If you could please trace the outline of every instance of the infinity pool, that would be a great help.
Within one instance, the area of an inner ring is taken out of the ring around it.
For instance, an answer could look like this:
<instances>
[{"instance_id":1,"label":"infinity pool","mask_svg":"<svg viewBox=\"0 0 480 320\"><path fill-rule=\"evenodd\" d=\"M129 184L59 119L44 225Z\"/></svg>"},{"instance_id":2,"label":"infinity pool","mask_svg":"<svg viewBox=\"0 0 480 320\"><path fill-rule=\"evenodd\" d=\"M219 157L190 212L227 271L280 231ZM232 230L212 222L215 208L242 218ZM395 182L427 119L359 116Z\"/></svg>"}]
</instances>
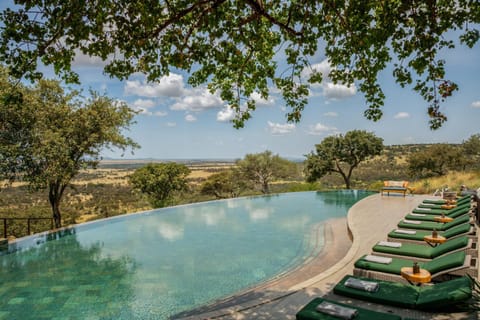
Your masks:
<instances>
[{"instance_id":1,"label":"infinity pool","mask_svg":"<svg viewBox=\"0 0 480 320\"><path fill-rule=\"evenodd\" d=\"M217 201L160 209L137 214L127 215L81 225L56 234L31 236L20 240L0 257L0 319L167 319L173 315L205 304L268 280L303 262L310 255L322 249L317 244L313 245L310 236L312 227L322 228L322 221L332 218L344 217L353 204L372 193L357 191L305 192Z\"/></svg>"}]
</instances>

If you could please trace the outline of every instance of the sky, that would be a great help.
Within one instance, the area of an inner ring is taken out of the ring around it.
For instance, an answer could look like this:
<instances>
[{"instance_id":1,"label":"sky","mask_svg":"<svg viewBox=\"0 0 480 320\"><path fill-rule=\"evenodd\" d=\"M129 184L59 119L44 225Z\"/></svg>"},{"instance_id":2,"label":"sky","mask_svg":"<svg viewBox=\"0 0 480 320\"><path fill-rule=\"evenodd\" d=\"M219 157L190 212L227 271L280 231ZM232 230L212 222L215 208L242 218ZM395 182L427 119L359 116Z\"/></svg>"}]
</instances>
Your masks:
<instances>
[{"instance_id":1,"label":"sky","mask_svg":"<svg viewBox=\"0 0 480 320\"><path fill-rule=\"evenodd\" d=\"M129 150L124 154L119 150L106 150L101 153L106 158L141 159L239 159L250 153L259 153L267 150L286 158L301 159L326 137L333 134L342 134L355 129L366 130L383 139L385 145L420 143L460 143L480 131L480 42L472 49L463 46L441 53L446 62L446 78L459 84L459 90L442 104L441 110L449 119L439 130L429 130L427 110L428 104L411 87L401 88L393 79L391 65L379 75L379 82L386 96L382 119L374 123L362 116L367 107L362 93L356 88L333 84L328 78L323 83L312 88L308 104L303 113L301 122L295 124L286 122L286 107L279 94L274 92L268 100L257 99L257 109L242 129L235 129L231 123L232 113L219 97L208 92L205 86L193 88L186 83L189 74L174 72L154 83L148 83L143 75L136 74L123 82L103 74L103 63L100 59L77 55L72 68L80 74L81 86L75 88L85 91L92 89L124 102L140 113L134 118L136 122L124 134L140 144L141 148L135 149L133 155ZM331 68L320 50L310 61L318 70L327 73ZM52 78L54 74L49 69L44 69L46 77Z\"/></svg>"}]
</instances>

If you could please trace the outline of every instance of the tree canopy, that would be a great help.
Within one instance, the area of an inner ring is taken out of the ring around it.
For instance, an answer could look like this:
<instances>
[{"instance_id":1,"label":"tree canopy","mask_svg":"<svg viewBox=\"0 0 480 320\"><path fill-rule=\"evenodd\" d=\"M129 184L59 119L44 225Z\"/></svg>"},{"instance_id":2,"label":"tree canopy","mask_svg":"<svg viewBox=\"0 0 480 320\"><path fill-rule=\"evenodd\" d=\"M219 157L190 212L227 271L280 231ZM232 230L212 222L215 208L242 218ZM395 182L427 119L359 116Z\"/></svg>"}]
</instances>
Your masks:
<instances>
[{"instance_id":1,"label":"tree canopy","mask_svg":"<svg viewBox=\"0 0 480 320\"><path fill-rule=\"evenodd\" d=\"M172 204L173 197L176 192L186 191L188 187L186 179L190 172L190 169L186 166L182 164L172 163L151 163L138 169L129 177L129 181L135 190L139 191L147 196L154 207L163 207Z\"/></svg>"},{"instance_id":2,"label":"tree canopy","mask_svg":"<svg viewBox=\"0 0 480 320\"><path fill-rule=\"evenodd\" d=\"M446 174L450 170L462 170L468 163L468 156L466 158L461 146L446 144L435 144L430 146L421 152L412 153L407 159L408 167L411 176L424 178L434 176L441 176Z\"/></svg>"},{"instance_id":3,"label":"tree canopy","mask_svg":"<svg viewBox=\"0 0 480 320\"><path fill-rule=\"evenodd\" d=\"M265 194L270 193L270 184L274 179L285 178L296 174L297 167L294 163L283 158L278 155L274 155L272 152L268 150L264 152L255 154L247 154L244 159L238 160L236 164L241 175L246 179L250 181L254 184L259 185L261 190Z\"/></svg>"},{"instance_id":4,"label":"tree canopy","mask_svg":"<svg viewBox=\"0 0 480 320\"><path fill-rule=\"evenodd\" d=\"M72 62L78 53L101 58L106 62L105 73L123 80L136 72L143 72L150 81L158 80L173 70L183 70L190 73L189 83L194 86L207 83L211 92L218 92L223 100L236 111L235 126L242 127L255 108L254 92L266 99L271 91L279 89L288 108L287 121L299 121L308 98L310 86L329 76L334 82L351 86L355 84L365 97L367 107L364 113L367 118L375 121L381 118L385 96L377 75L390 64L394 64L393 77L401 87L411 85L427 102L431 129L439 128L448 118L440 109L441 102L457 89L457 84L447 78L445 72L446 61L441 58L441 51L454 48L457 43L449 37L456 32L462 45L473 47L479 40L480 2L473 0L441 1L349 1L333 0L321 1L203 0L183 1L135 0L127 1L105 0L77 1L49 0L17 0L17 6L5 10L0 16L3 25L0 31L0 59L11 68L12 75L34 79L42 77L37 64L53 65L54 71L69 81L78 81L78 76L72 69ZM312 66L312 58L320 51L332 66L330 74L326 75Z\"/></svg>"},{"instance_id":5,"label":"tree canopy","mask_svg":"<svg viewBox=\"0 0 480 320\"><path fill-rule=\"evenodd\" d=\"M381 153L383 149L383 139L377 137L372 133L362 130L355 130L347 132L345 135L330 136L324 139L321 143L316 145L316 151L306 155L305 168L304 168L306 176L308 182L313 182L329 173L337 173L341 175L344 180L347 189L351 188L351 177L354 169L362 162Z\"/></svg>"},{"instance_id":6,"label":"tree canopy","mask_svg":"<svg viewBox=\"0 0 480 320\"><path fill-rule=\"evenodd\" d=\"M58 82L50 80L42 80L32 87L25 87L18 83L12 83L6 76L5 72L1 69L0 87L0 179L21 180L27 183L33 190L48 189L48 195L56 227L61 227L60 202L66 188L82 168L95 167L100 159L100 152L105 148L117 147L124 150L129 147L139 146L121 132L128 128L133 121L135 113L124 104L119 104L107 97L92 93L92 98L82 100L77 92L65 92Z\"/></svg>"}]
</instances>

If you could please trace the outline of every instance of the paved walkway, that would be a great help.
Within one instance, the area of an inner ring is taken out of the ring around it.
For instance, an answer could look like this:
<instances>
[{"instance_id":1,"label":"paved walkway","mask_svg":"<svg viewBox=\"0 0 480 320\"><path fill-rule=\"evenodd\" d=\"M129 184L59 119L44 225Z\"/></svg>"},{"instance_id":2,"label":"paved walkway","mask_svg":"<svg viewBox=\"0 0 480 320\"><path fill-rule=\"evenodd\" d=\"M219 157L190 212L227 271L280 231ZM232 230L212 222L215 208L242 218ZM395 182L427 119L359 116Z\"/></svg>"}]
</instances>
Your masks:
<instances>
[{"instance_id":1,"label":"paved walkway","mask_svg":"<svg viewBox=\"0 0 480 320\"><path fill-rule=\"evenodd\" d=\"M383 196L376 194L360 201L351 208L347 216L348 230L345 221L331 221L325 232L330 241L325 247L325 251L318 256L313 258L304 266L288 274L284 277L202 309L196 311L192 314L183 318L188 320L205 319L230 319L234 320L247 319L295 319L295 314L314 297L325 296L345 303L349 303L384 312L392 312L407 317L418 319L479 319L479 314L475 313L441 314L435 314L384 306L336 296L331 291L334 285L347 274L352 274L354 262L361 256L370 252L374 244L380 240L385 240L388 232L396 227L398 222L424 199L433 197L420 195L410 196ZM353 240L349 242L348 231ZM317 268L317 274L312 273Z\"/></svg>"}]
</instances>

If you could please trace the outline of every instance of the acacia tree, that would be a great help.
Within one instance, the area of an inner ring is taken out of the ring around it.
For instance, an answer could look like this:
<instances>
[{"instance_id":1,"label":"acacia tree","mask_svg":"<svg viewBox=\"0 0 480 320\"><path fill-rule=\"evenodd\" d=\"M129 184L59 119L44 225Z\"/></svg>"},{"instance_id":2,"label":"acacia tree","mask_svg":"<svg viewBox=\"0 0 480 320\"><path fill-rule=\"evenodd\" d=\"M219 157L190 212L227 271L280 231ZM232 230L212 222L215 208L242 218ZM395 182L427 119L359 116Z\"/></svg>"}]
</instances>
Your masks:
<instances>
[{"instance_id":1,"label":"acacia tree","mask_svg":"<svg viewBox=\"0 0 480 320\"><path fill-rule=\"evenodd\" d=\"M316 145L316 152L312 152L306 156L305 167L304 171L308 182L314 182L329 173L337 173L341 175L345 183L346 188L350 190L351 184L351 177L354 170L362 162L370 158L381 154L383 147L383 139L377 137L372 133L362 130L354 130L348 132L344 135L329 136Z\"/></svg>"},{"instance_id":2,"label":"acacia tree","mask_svg":"<svg viewBox=\"0 0 480 320\"><path fill-rule=\"evenodd\" d=\"M292 162L282 158L278 155L273 155L272 152L268 150L262 153L252 154L247 154L244 159L236 161L236 164L240 172L246 179L251 181L252 183L260 185L262 193L266 194L270 193L270 184L273 180L277 179L290 177L296 173L297 166Z\"/></svg>"},{"instance_id":3,"label":"acacia tree","mask_svg":"<svg viewBox=\"0 0 480 320\"><path fill-rule=\"evenodd\" d=\"M133 188L147 195L151 204L155 207L163 207L172 203L173 195L177 192L186 191L188 187L186 179L190 172L190 169L186 166L182 164L172 163L151 163L138 169L129 177L129 181Z\"/></svg>"},{"instance_id":4,"label":"acacia tree","mask_svg":"<svg viewBox=\"0 0 480 320\"><path fill-rule=\"evenodd\" d=\"M444 175L449 171L447 170L463 169L467 163L462 148L459 146L448 144L435 144L430 146L421 152L412 153L407 160L409 172L411 176L422 177L428 177L437 175L439 176Z\"/></svg>"},{"instance_id":5,"label":"acacia tree","mask_svg":"<svg viewBox=\"0 0 480 320\"><path fill-rule=\"evenodd\" d=\"M82 101L76 92L65 93L57 81L41 80L32 88L23 87L17 83L12 90L12 85L5 85L7 79L1 78L2 86L7 86L10 90L3 91L0 103L1 114L6 116L0 118L0 145L0 172L3 178L26 181L32 190L48 189L48 197L56 227L61 227L62 223L60 205L64 192L74 176L82 169L89 167L96 167L100 159L100 152L106 148L110 149L114 147L124 150L129 147L134 148L138 145L121 133L128 128L132 122L135 112L123 104L119 104L107 97L92 92L91 98Z\"/></svg>"},{"instance_id":6,"label":"acacia tree","mask_svg":"<svg viewBox=\"0 0 480 320\"><path fill-rule=\"evenodd\" d=\"M239 171L235 169L229 169L212 175L207 178L205 182L203 182L200 189L202 194L215 196L218 199L237 197L242 191L247 188L248 183L243 178Z\"/></svg>"},{"instance_id":7,"label":"acacia tree","mask_svg":"<svg viewBox=\"0 0 480 320\"><path fill-rule=\"evenodd\" d=\"M159 80L173 69L191 72L189 83L194 86L206 83L212 92L218 91L220 95L236 112L235 127L241 127L256 107L252 93L259 93L264 99L268 97L271 84L280 90L289 109L287 116L288 121L299 121L308 97L310 85L321 82L325 75L311 67L311 60L320 49L332 67L329 77L336 83L355 84L365 96L367 107L364 114L368 119L377 120L381 118L384 95L377 75L393 61L393 77L402 87L410 85L427 101L431 128L436 129L448 119L440 109L440 103L457 89L457 85L445 77L445 62L439 55L441 50L454 48L456 44L448 32L455 30L462 44L472 48L479 40L480 2L471 0L443 1L327 1L198 0L186 1L134 0L128 1L106 0L74 1L54 0L22 0L13 8L4 10L0 17L4 27L0 30L0 60L11 66L12 74L18 77L39 78L38 63L53 65L55 71L68 81L78 81L78 76L71 68L76 54L81 53L106 60L105 73L123 79L137 72L145 73L150 81ZM284 69L277 70L280 61L288 65Z\"/></svg>"}]
</instances>

